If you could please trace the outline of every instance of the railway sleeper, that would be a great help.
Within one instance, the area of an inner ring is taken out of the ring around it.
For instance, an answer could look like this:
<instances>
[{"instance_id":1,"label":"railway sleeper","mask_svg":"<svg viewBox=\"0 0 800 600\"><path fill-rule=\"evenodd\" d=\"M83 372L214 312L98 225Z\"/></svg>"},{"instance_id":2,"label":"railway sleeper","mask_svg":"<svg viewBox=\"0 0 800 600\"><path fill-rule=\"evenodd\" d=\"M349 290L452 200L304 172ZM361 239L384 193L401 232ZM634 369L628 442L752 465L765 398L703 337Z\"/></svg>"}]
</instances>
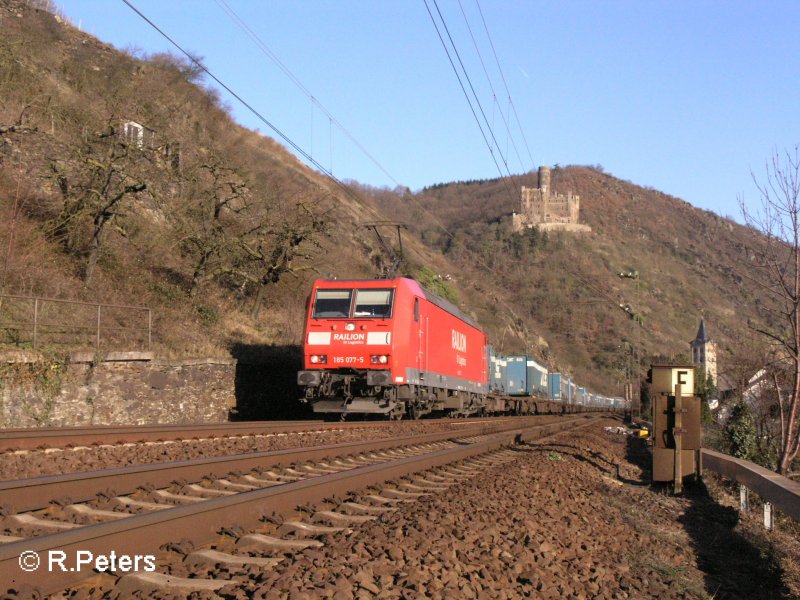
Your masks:
<instances>
[{"instance_id":1,"label":"railway sleeper","mask_svg":"<svg viewBox=\"0 0 800 600\"><path fill-rule=\"evenodd\" d=\"M431 492L409 492L393 488L389 488L381 492L391 498L397 498L411 500L415 500L427 495L431 495Z\"/></svg>"},{"instance_id":2,"label":"railway sleeper","mask_svg":"<svg viewBox=\"0 0 800 600\"><path fill-rule=\"evenodd\" d=\"M79 524L49 519L45 519L26 513L18 514L7 516L8 521L21 527L36 528L55 530L64 530L77 529L83 527Z\"/></svg>"},{"instance_id":3,"label":"railway sleeper","mask_svg":"<svg viewBox=\"0 0 800 600\"><path fill-rule=\"evenodd\" d=\"M244 491L251 491L259 488L259 486L255 485L236 483L224 478L215 480L217 484L229 489L233 490Z\"/></svg>"},{"instance_id":4,"label":"railway sleeper","mask_svg":"<svg viewBox=\"0 0 800 600\"><path fill-rule=\"evenodd\" d=\"M258 533L243 535L237 540L236 544L243 546L258 546L260 549L283 552L295 552L314 547L318 548L325 546L321 541L310 539L296 539L288 540Z\"/></svg>"},{"instance_id":5,"label":"railway sleeper","mask_svg":"<svg viewBox=\"0 0 800 600\"><path fill-rule=\"evenodd\" d=\"M184 563L189 567L195 567L204 564L218 564L234 566L248 566L273 567L284 561L284 557L257 557L246 555L235 555L213 550L200 550L190 554L184 559Z\"/></svg>"},{"instance_id":6,"label":"railway sleeper","mask_svg":"<svg viewBox=\"0 0 800 600\"><path fill-rule=\"evenodd\" d=\"M380 496L376 494L369 494L364 497L368 501L374 502L381 505L396 505L396 504L413 502L413 499L405 498L392 498L388 497Z\"/></svg>"},{"instance_id":7,"label":"railway sleeper","mask_svg":"<svg viewBox=\"0 0 800 600\"><path fill-rule=\"evenodd\" d=\"M230 580L216 579L184 578L154 572L150 573L144 573L127 574L118 580L116 587L120 597L131 597L140 592L153 593L167 591L179 594L187 595L194 592L214 592L234 582Z\"/></svg>"},{"instance_id":8,"label":"railway sleeper","mask_svg":"<svg viewBox=\"0 0 800 600\"><path fill-rule=\"evenodd\" d=\"M278 485L282 485L282 482L274 479L264 479L256 477L252 475L245 475L241 477L241 479L250 483L255 484L258 488L265 487L270 487Z\"/></svg>"},{"instance_id":9,"label":"railway sleeper","mask_svg":"<svg viewBox=\"0 0 800 600\"><path fill-rule=\"evenodd\" d=\"M217 497L234 495L238 492L231 490L221 490L205 487L198 484L189 484L183 487L185 489L200 495L203 496Z\"/></svg>"},{"instance_id":10,"label":"railway sleeper","mask_svg":"<svg viewBox=\"0 0 800 600\"><path fill-rule=\"evenodd\" d=\"M158 498L161 499L177 503L184 504L198 503L207 500L207 498L193 495L181 494L177 494L164 490L155 490L152 494Z\"/></svg>"},{"instance_id":11,"label":"railway sleeper","mask_svg":"<svg viewBox=\"0 0 800 600\"><path fill-rule=\"evenodd\" d=\"M117 504L128 507L139 508L150 511L162 510L170 508L170 505L166 504L162 504L133 499L126 496L116 496L114 500Z\"/></svg>"},{"instance_id":12,"label":"railway sleeper","mask_svg":"<svg viewBox=\"0 0 800 600\"><path fill-rule=\"evenodd\" d=\"M371 515L350 515L328 510L319 510L314 513L312 520L316 522L326 522L331 523L335 526L342 526L362 524L377 519L377 516Z\"/></svg>"},{"instance_id":13,"label":"railway sleeper","mask_svg":"<svg viewBox=\"0 0 800 600\"><path fill-rule=\"evenodd\" d=\"M350 501L342 503L341 508L346 509L354 512L360 514L380 515L395 511L396 508L371 506Z\"/></svg>"},{"instance_id":14,"label":"railway sleeper","mask_svg":"<svg viewBox=\"0 0 800 600\"><path fill-rule=\"evenodd\" d=\"M301 521L291 520L283 522L278 528L278 532L291 532L296 534L316 536L342 532L351 532L349 528L337 526L326 526L306 523Z\"/></svg>"},{"instance_id":15,"label":"railway sleeper","mask_svg":"<svg viewBox=\"0 0 800 600\"><path fill-rule=\"evenodd\" d=\"M65 507L65 510L78 515L85 516L103 521L105 520L126 518L132 516L132 513L103 510L93 508L85 504L72 504Z\"/></svg>"}]
</instances>

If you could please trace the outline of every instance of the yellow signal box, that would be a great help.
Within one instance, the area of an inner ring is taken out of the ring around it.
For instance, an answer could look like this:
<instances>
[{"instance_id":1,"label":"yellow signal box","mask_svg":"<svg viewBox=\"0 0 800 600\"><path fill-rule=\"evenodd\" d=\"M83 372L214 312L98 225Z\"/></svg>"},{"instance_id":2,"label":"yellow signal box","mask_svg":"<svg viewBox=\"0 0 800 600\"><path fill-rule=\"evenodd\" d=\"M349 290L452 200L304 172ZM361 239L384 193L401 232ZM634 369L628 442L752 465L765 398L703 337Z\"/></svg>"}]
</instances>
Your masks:
<instances>
[{"instance_id":1,"label":"yellow signal box","mask_svg":"<svg viewBox=\"0 0 800 600\"><path fill-rule=\"evenodd\" d=\"M655 365L651 367L652 374L651 391L651 395L662 394L673 395L677 384L681 384L681 396L685 397L694 395L694 367L683 365Z\"/></svg>"},{"instance_id":2,"label":"yellow signal box","mask_svg":"<svg viewBox=\"0 0 800 600\"><path fill-rule=\"evenodd\" d=\"M700 474L700 464L698 459L702 435L700 423L700 399L694 395L694 368L690 365L653 365L649 376L650 380L653 411L653 481L674 481L676 494L682 490L682 475L693 473Z\"/></svg>"}]
</instances>

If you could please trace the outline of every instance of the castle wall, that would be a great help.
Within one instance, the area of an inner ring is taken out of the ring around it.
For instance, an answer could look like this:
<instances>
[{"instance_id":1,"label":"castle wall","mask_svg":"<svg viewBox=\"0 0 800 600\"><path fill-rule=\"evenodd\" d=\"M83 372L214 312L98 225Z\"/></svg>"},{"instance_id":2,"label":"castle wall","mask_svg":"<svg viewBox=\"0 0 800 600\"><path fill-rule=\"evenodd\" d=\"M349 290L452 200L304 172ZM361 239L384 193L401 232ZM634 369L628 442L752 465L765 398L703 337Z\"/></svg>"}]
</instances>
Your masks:
<instances>
[{"instance_id":1,"label":"castle wall","mask_svg":"<svg viewBox=\"0 0 800 600\"><path fill-rule=\"evenodd\" d=\"M514 232L526 227L538 227L549 230L561 229L569 231L591 231L590 227L578 224L580 208L580 196L569 193L565 195L553 192L550 185L551 177L550 168L546 166L540 166L538 172L538 188L530 188L523 186L521 190L521 212L512 219L512 225ZM577 227L564 227L568 225Z\"/></svg>"}]
</instances>

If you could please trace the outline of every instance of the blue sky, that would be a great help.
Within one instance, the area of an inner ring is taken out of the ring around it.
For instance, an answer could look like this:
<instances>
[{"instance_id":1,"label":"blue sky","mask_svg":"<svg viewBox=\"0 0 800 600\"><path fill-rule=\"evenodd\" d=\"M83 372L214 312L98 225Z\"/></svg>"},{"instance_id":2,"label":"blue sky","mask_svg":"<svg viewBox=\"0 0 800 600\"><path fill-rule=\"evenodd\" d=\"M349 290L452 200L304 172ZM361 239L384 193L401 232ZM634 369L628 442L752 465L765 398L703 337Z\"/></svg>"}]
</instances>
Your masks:
<instances>
[{"instance_id":1,"label":"blue sky","mask_svg":"<svg viewBox=\"0 0 800 600\"><path fill-rule=\"evenodd\" d=\"M474 0L436 0L495 136L512 174L525 172L541 164L599 164L612 175L677 196L695 205L739 219L738 197L753 205L758 199L750 171L762 176L771 151L793 148L800 140L800 2L680 1L480 1L481 7L524 134L524 141L512 112L510 137L499 114L508 112L508 99ZM329 117L282 73L223 11L222 0L130 0L138 8L187 49L204 57L206 66L337 177L377 186L405 185L415 190L437 182L496 177L500 175L466 102L422 0L225 1L310 92L381 165L377 166L329 122ZM119 0L56 0L65 14L85 31L120 48L137 47L149 53L171 49L171 45ZM266 127L233 99L226 99L239 123L266 131ZM496 94L494 99L468 30L468 20Z\"/></svg>"}]
</instances>

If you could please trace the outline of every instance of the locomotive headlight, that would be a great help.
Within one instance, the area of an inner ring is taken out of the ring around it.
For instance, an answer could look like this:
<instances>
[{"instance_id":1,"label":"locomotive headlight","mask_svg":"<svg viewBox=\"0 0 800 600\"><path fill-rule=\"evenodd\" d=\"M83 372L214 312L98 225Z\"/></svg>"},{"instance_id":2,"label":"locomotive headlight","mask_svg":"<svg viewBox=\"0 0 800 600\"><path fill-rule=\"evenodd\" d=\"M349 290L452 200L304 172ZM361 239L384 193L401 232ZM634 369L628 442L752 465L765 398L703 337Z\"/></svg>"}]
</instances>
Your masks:
<instances>
[{"instance_id":1,"label":"locomotive headlight","mask_svg":"<svg viewBox=\"0 0 800 600\"><path fill-rule=\"evenodd\" d=\"M345 326L345 330L348 331L354 331L356 327L354 323L347 323Z\"/></svg>"},{"instance_id":2,"label":"locomotive headlight","mask_svg":"<svg viewBox=\"0 0 800 600\"><path fill-rule=\"evenodd\" d=\"M384 355L371 355L371 363L374 364L387 364L388 362L388 356Z\"/></svg>"},{"instance_id":3,"label":"locomotive headlight","mask_svg":"<svg viewBox=\"0 0 800 600\"><path fill-rule=\"evenodd\" d=\"M323 364L327 363L327 355L311 355L310 360L311 364Z\"/></svg>"}]
</instances>

